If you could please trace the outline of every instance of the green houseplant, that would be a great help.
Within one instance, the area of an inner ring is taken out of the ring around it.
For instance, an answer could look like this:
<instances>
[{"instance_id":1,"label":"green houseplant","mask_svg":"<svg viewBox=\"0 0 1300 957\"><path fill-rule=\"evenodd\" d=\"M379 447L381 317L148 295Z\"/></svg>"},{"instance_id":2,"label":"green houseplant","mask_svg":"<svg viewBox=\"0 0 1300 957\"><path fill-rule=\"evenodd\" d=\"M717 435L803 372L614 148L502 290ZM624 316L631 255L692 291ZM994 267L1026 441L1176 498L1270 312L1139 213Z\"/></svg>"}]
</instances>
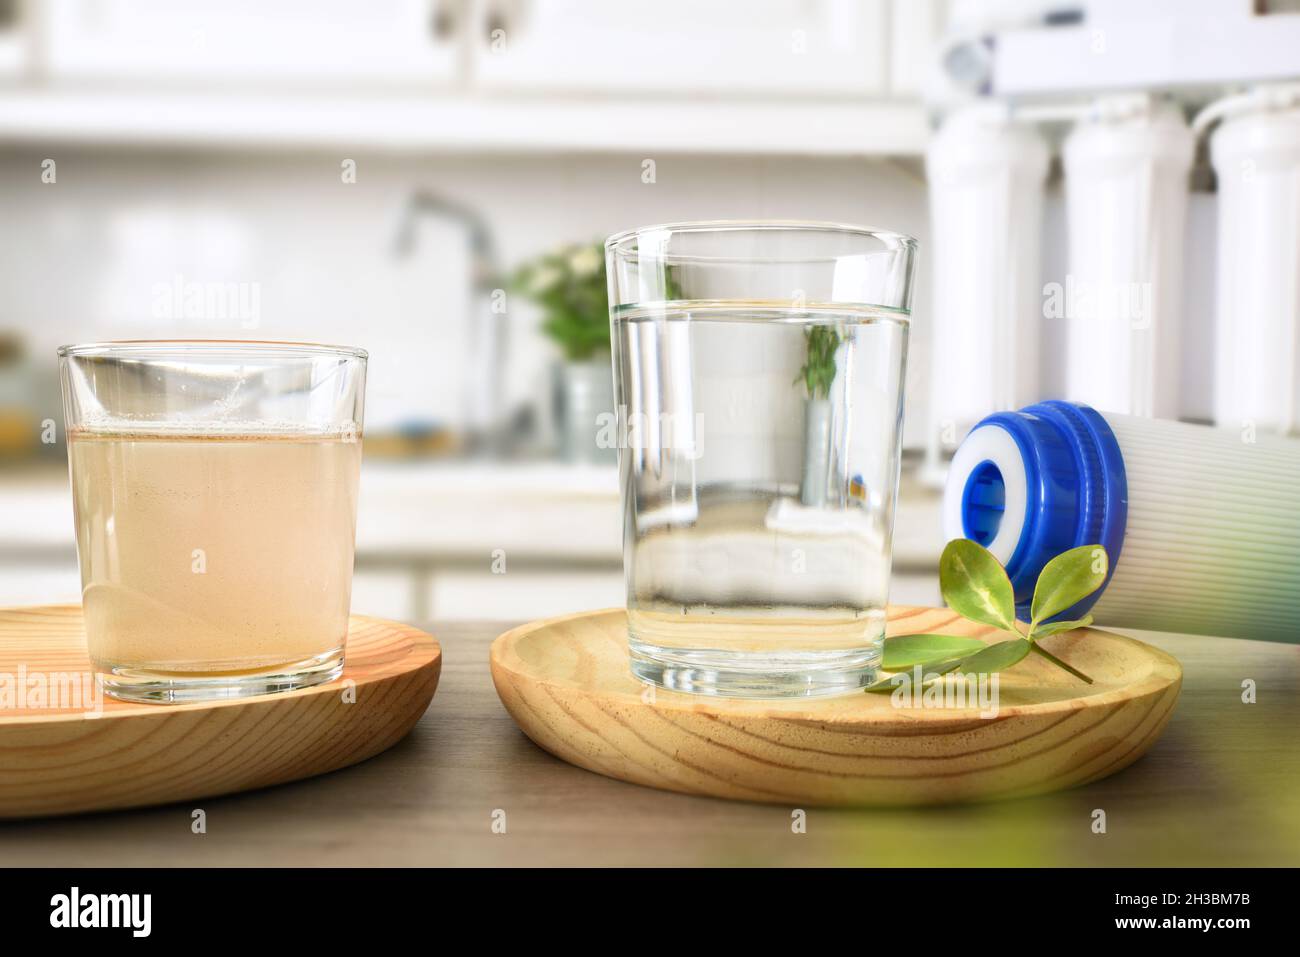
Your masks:
<instances>
[{"instance_id":1,"label":"green houseplant","mask_svg":"<svg viewBox=\"0 0 1300 957\"><path fill-rule=\"evenodd\" d=\"M600 415L613 412L614 402L610 361L610 333L604 250L600 242L564 246L520 267L510 280L513 293L537 304L543 312L541 330L560 349L562 360L556 369L554 397L555 415L562 456L569 461L602 461L608 459L613 450L599 448L596 442Z\"/></svg>"}]
</instances>

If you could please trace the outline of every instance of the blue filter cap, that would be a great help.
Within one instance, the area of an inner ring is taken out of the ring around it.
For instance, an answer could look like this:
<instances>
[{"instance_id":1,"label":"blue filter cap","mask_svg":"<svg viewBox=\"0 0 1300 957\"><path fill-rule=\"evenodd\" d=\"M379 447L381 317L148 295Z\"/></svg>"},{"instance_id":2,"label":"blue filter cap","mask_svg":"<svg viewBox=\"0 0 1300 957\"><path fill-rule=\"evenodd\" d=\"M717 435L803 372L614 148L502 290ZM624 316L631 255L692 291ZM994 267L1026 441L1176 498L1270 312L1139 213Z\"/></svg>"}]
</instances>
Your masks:
<instances>
[{"instance_id":1,"label":"blue filter cap","mask_svg":"<svg viewBox=\"0 0 1300 957\"><path fill-rule=\"evenodd\" d=\"M1015 593L1018 618L1029 620L1034 584L1046 563L1062 552L1081 545L1102 544L1109 556L1108 583L1119 561L1127 517L1127 483L1121 451L1112 430L1100 414L1086 405L1050 400L1015 412L994 413L978 423L958 448L948 474L943 505L944 539L968 538L988 548L1006 568ZM1106 588L1102 588L1050 620L1067 620L1084 616Z\"/></svg>"}]
</instances>

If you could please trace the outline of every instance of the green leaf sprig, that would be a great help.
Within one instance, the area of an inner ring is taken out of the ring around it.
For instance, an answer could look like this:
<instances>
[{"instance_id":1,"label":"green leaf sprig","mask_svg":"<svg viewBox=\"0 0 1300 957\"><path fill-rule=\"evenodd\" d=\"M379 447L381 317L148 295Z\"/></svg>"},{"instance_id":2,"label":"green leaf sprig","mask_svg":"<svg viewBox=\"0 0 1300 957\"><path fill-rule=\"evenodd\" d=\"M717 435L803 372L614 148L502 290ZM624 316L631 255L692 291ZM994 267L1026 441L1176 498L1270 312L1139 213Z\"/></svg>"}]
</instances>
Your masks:
<instances>
[{"instance_id":1,"label":"green leaf sprig","mask_svg":"<svg viewBox=\"0 0 1300 957\"><path fill-rule=\"evenodd\" d=\"M1073 621L1045 622L1099 589L1107 577L1109 556L1101 545L1086 545L1067 550L1046 563L1037 580L1031 604L1031 619L1023 630L1016 617L1014 591L1004 568L988 550L972 540L956 539L947 544L940 559L940 588L946 604L965 618L1010 633L1013 637L989 645L976 638L937 634L917 634L885 638L881 669L887 672L905 672L918 665L928 669L928 678L936 678L954 671L975 675L1007 670L1034 652L1088 684L1093 680L1036 643L1042 638L1091 624L1091 614ZM865 690L872 692L893 690L896 675L890 675Z\"/></svg>"},{"instance_id":2,"label":"green leaf sprig","mask_svg":"<svg viewBox=\"0 0 1300 957\"><path fill-rule=\"evenodd\" d=\"M805 330L806 360L794 380L794 384L803 382L809 399L828 399L837 370L835 356L842 340L838 331L831 326L815 325Z\"/></svg>"}]
</instances>

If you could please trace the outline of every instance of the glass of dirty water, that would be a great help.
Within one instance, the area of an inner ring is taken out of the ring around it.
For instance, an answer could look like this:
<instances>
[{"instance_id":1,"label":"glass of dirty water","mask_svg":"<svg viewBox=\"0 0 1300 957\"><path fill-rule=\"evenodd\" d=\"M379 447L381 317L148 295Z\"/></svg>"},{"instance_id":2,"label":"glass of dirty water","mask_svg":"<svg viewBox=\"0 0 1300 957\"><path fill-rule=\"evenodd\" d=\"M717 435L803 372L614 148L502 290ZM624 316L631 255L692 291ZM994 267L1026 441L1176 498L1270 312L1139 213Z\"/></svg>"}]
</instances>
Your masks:
<instances>
[{"instance_id":1,"label":"glass of dirty water","mask_svg":"<svg viewBox=\"0 0 1300 957\"><path fill-rule=\"evenodd\" d=\"M848 692L875 681L885 626L893 521L899 471L903 387L916 242L898 233L827 223L703 222L651 226L614 235L606 243L623 509L629 641L633 674L672 690L740 697L814 696Z\"/></svg>"},{"instance_id":2,"label":"glass of dirty water","mask_svg":"<svg viewBox=\"0 0 1300 957\"><path fill-rule=\"evenodd\" d=\"M164 702L239 697L305 687L334 679L342 670L350 602L367 353L359 349L292 343L223 341L133 341L63 347L59 350L88 653L109 694L125 700Z\"/></svg>"}]
</instances>

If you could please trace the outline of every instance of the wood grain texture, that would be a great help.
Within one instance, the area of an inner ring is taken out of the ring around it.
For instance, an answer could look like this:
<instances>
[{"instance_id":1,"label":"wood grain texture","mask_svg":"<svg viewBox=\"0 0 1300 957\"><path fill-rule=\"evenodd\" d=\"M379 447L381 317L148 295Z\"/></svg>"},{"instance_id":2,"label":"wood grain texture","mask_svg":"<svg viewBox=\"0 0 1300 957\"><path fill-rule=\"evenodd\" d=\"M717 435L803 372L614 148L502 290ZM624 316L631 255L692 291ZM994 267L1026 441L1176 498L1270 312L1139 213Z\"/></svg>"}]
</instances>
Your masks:
<instances>
[{"instance_id":1,"label":"wood grain texture","mask_svg":"<svg viewBox=\"0 0 1300 957\"><path fill-rule=\"evenodd\" d=\"M720 800L638 786L580 769L540 749L520 731L493 689L488 651L493 640L520 622L435 622L418 625L437 635L445 656L435 704L401 742L376 757L338 772L247 793L119 812L0 822L0 861L11 866L529 866L995 866L1215 867L1300 866L1300 751L1300 646L1180 634L1125 632L1175 656L1184 668L1183 688L1171 721L1150 752L1123 772L1082 787L1029 798L934 808L808 808L804 833L792 833L792 806ZM208 834L191 834L191 810L199 806L207 812ZM1243 702L1242 680L1257 682L1257 702ZM1108 833L1093 830L1095 809L1107 813ZM509 816L506 834L495 827L501 810Z\"/></svg>"},{"instance_id":2,"label":"wood grain texture","mask_svg":"<svg viewBox=\"0 0 1300 957\"><path fill-rule=\"evenodd\" d=\"M613 778L673 791L769 803L833 806L892 806L958 803L1045 793L1099 780L1129 765L1148 750L1170 719L1181 688L1182 670L1173 657L1132 639L1091 628L1045 639L1044 647L1096 679L1087 686L1034 655L1001 677L996 716L981 717L980 708L897 707L888 695L854 694L830 698L757 701L709 698L657 690L652 694L628 672L625 613L605 611L553 619L516 628L499 637L491 647L491 672L499 696L518 725L535 743L568 762ZM996 640L997 632L959 618L947 609L892 608L888 633L943 632Z\"/></svg>"},{"instance_id":3,"label":"wood grain texture","mask_svg":"<svg viewBox=\"0 0 1300 957\"><path fill-rule=\"evenodd\" d=\"M438 642L417 628L355 615L350 621L344 674L338 681L298 691L211 703L172 705L135 704L104 697L99 711L80 698L76 707L53 708L72 699L51 694L46 702L18 696L0 708L0 818L42 816L150 805L259 788L335 770L373 756L400 740L423 715L436 689L442 666ZM90 672L79 605L0 609L0 679L15 688L18 677L41 673L40 686L55 687L47 677L56 673L80 676Z\"/></svg>"}]
</instances>

